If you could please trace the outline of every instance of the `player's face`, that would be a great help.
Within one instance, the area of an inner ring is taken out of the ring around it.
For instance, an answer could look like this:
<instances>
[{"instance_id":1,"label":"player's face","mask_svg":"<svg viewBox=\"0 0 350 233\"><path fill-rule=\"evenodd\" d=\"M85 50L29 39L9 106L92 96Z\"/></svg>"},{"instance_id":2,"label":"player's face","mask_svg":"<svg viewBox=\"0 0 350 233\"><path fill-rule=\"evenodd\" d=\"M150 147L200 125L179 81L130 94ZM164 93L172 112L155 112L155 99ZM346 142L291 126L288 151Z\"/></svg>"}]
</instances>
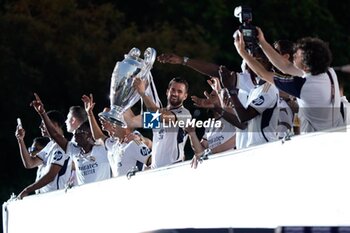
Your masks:
<instances>
[{"instance_id":1,"label":"player's face","mask_svg":"<svg viewBox=\"0 0 350 233\"><path fill-rule=\"evenodd\" d=\"M67 129L67 131L71 133L75 130L73 125L74 121L74 118L71 112L69 112L67 116L67 118L65 122Z\"/></svg>"},{"instance_id":2,"label":"player's face","mask_svg":"<svg viewBox=\"0 0 350 233\"><path fill-rule=\"evenodd\" d=\"M167 98L168 102L172 107L176 107L182 105L183 101L187 98L187 93L185 84L181 83L173 82L167 91Z\"/></svg>"},{"instance_id":3,"label":"player's face","mask_svg":"<svg viewBox=\"0 0 350 233\"><path fill-rule=\"evenodd\" d=\"M75 140L79 146L81 146L87 143L89 138L91 137L91 133L87 131L80 128L79 128L75 130L74 133Z\"/></svg>"}]
</instances>

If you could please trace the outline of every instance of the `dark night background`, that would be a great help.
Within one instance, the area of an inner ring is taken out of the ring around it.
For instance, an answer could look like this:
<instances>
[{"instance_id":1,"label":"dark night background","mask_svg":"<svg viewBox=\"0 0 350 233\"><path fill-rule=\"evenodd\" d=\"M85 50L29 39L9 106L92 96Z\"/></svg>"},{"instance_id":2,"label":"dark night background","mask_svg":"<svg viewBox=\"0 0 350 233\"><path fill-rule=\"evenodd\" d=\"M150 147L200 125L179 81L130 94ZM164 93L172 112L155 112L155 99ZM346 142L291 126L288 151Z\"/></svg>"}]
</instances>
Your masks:
<instances>
[{"instance_id":1,"label":"dark night background","mask_svg":"<svg viewBox=\"0 0 350 233\"><path fill-rule=\"evenodd\" d=\"M333 67L350 63L350 1L310 0L297 1L287 0L252 0L248 1L208 0L195 1L185 0L122 1L44 0L28 0L10 1L2 0L0 4L0 91L2 119L0 123L1 160L2 164L0 172L0 203L6 201L13 191L16 195L34 180L36 169L26 170L22 164L15 134L16 118L20 117L26 132L25 142L29 146L35 136L40 136L39 126L40 118L29 105L33 97L33 92L37 92L43 100L46 110L57 109L66 115L70 105L82 105L80 98L83 94L93 93L96 101L95 114L101 111L105 106L109 106L109 89L111 73L116 62L122 60L124 55L133 47L139 48L142 52L148 47L156 48L158 54L172 52L225 65L234 70L239 70L241 61L234 48L232 35L240 23L233 15L234 7L244 4L253 8L253 24L262 28L269 43L279 39L288 39L293 41L305 36L317 36L328 42L333 53ZM205 77L181 66L161 64L156 62L152 71L159 94L165 104L165 90L170 79L176 76L182 76L188 80L190 85L190 95L194 94L200 96L207 87ZM350 88L349 75L338 73L340 79L344 79L346 84L345 89L348 96ZM190 100L184 103L191 111L195 110ZM147 135L151 136L150 132L143 132Z\"/></svg>"}]
</instances>

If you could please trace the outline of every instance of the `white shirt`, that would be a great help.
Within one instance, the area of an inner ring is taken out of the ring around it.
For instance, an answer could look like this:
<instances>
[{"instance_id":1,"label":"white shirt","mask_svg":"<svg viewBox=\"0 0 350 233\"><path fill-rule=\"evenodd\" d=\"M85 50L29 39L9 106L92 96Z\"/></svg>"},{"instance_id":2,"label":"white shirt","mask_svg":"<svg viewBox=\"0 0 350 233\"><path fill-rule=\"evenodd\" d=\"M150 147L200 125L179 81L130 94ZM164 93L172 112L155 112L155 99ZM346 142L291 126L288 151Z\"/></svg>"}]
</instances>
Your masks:
<instances>
[{"instance_id":1,"label":"white shirt","mask_svg":"<svg viewBox=\"0 0 350 233\"><path fill-rule=\"evenodd\" d=\"M292 110L285 100L282 97L281 99L280 97L278 106L279 108L279 117L277 131L277 135L280 139L284 137L288 131L289 129L290 131L292 130L293 122L293 114Z\"/></svg>"},{"instance_id":2,"label":"white shirt","mask_svg":"<svg viewBox=\"0 0 350 233\"><path fill-rule=\"evenodd\" d=\"M143 142L134 140L127 143L120 143L119 140L115 140L111 138L106 138L105 145L108 151L108 158L112 171L113 177L124 175L134 167L137 166L141 170L143 166L151 155L151 151Z\"/></svg>"},{"instance_id":3,"label":"white shirt","mask_svg":"<svg viewBox=\"0 0 350 233\"><path fill-rule=\"evenodd\" d=\"M262 85L258 86L250 92L245 108L247 109L250 106L260 113L252 119L248 121L248 138L246 146L247 147L264 143L277 140L276 132L277 128L279 114L279 110L277 106L279 97L279 93L276 87L266 82Z\"/></svg>"},{"instance_id":4,"label":"white shirt","mask_svg":"<svg viewBox=\"0 0 350 233\"><path fill-rule=\"evenodd\" d=\"M305 74L303 77L280 77L280 75L276 74L274 81L278 88L292 95L297 97L299 107L299 111L298 115L301 122L301 133L311 132L328 129L333 127L337 127L341 125L343 121L339 110L340 104L340 100L339 87L336 73L331 67L329 71L332 77L334 84L334 104L332 104L331 97L331 82L329 77L326 72L318 75Z\"/></svg>"},{"instance_id":5,"label":"white shirt","mask_svg":"<svg viewBox=\"0 0 350 233\"><path fill-rule=\"evenodd\" d=\"M37 157L42 160L43 164L41 167L39 179L48 173L50 169L53 164L61 166L61 170L59 172L55 177L54 180L45 186L39 189L39 193L43 193L61 189L65 188L70 176L71 172L71 161L68 155L64 151L61 147L52 140L41 150L41 151L37 153Z\"/></svg>"},{"instance_id":6,"label":"white shirt","mask_svg":"<svg viewBox=\"0 0 350 233\"><path fill-rule=\"evenodd\" d=\"M245 71L241 73L237 73L237 84L236 86L239 90L238 94L238 98L242 105L245 106L247 102L250 91L255 88L255 86L252 81L249 72ZM238 149L245 148L247 144L248 138L248 128L244 129L241 129L237 128L236 131L236 148Z\"/></svg>"},{"instance_id":7,"label":"white shirt","mask_svg":"<svg viewBox=\"0 0 350 233\"><path fill-rule=\"evenodd\" d=\"M186 141L188 137L187 133L183 129L178 126L165 128L162 122L160 124L160 128L156 129L153 129L152 152L152 162L151 167L156 168L172 164L179 161L183 161L185 156L184 153L184 148ZM176 116L177 121L186 121L187 119L191 119L191 115L189 111L182 106L181 107L174 109L169 110Z\"/></svg>"},{"instance_id":8,"label":"white shirt","mask_svg":"<svg viewBox=\"0 0 350 233\"><path fill-rule=\"evenodd\" d=\"M107 156L107 151L103 145L94 145L92 149L89 153L84 154L81 148L72 142L68 142L67 149L67 154L72 158L75 165L77 180L78 185L104 180L110 178L111 173L110 168L109 162Z\"/></svg>"},{"instance_id":9,"label":"white shirt","mask_svg":"<svg viewBox=\"0 0 350 233\"><path fill-rule=\"evenodd\" d=\"M205 132L202 138L203 139L205 139L208 143L208 149L212 149L223 144L233 137L235 136L236 132L236 127L235 127L224 119L220 118L215 121L221 121L221 127L219 128L212 127L208 128L205 129ZM234 147L234 145L232 145L232 150Z\"/></svg>"}]
</instances>

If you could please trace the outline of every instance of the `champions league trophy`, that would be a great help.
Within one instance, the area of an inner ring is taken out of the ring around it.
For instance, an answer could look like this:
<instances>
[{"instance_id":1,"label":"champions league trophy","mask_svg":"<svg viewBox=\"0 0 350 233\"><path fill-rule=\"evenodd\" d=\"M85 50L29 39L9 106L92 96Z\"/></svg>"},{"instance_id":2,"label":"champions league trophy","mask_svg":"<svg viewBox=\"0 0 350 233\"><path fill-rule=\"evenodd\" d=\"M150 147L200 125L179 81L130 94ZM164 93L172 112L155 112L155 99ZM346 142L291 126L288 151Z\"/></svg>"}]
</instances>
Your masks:
<instances>
[{"instance_id":1,"label":"champions league trophy","mask_svg":"<svg viewBox=\"0 0 350 233\"><path fill-rule=\"evenodd\" d=\"M97 115L102 118L112 123L112 124L120 126L124 128L127 126L123 116L123 114L126 110L130 108L139 101L140 97L137 91L133 88L132 84L135 77L139 77L144 80L144 79L148 79L147 85L149 85L151 76L150 71L156 58L156 51L150 47L145 50L144 55L144 59L140 59L140 50L136 48L132 48L128 54L123 56L125 57L123 61L117 63L113 71L111 80L110 91L110 98L111 110L108 112L102 112Z\"/></svg>"}]
</instances>

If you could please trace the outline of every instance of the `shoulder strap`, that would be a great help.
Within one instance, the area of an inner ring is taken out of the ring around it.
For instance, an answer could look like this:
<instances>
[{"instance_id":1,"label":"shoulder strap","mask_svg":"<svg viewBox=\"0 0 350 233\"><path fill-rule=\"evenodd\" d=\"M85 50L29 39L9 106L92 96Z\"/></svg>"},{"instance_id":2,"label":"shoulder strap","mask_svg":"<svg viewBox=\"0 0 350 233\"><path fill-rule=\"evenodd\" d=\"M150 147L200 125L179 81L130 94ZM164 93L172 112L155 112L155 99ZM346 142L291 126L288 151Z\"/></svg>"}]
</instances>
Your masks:
<instances>
[{"instance_id":1,"label":"shoulder strap","mask_svg":"<svg viewBox=\"0 0 350 233\"><path fill-rule=\"evenodd\" d=\"M334 82L331 74L329 70L327 70L327 74L330 80L331 84L331 101L333 105L334 103L335 97L335 93Z\"/></svg>"},{"instance_id":2,"label":"shoulder strap","mask_svg":"<svg viewBox=\"0 0 350 233\"><path fill-rule=\"evenodd\" d=\"M334 82L331 74L328 68L327 73L327 74L330 80L331 84L331 95L332 111L332 125L334 128L334 109L335 97L335 93Z\"/></svg>"}]
</instances>

